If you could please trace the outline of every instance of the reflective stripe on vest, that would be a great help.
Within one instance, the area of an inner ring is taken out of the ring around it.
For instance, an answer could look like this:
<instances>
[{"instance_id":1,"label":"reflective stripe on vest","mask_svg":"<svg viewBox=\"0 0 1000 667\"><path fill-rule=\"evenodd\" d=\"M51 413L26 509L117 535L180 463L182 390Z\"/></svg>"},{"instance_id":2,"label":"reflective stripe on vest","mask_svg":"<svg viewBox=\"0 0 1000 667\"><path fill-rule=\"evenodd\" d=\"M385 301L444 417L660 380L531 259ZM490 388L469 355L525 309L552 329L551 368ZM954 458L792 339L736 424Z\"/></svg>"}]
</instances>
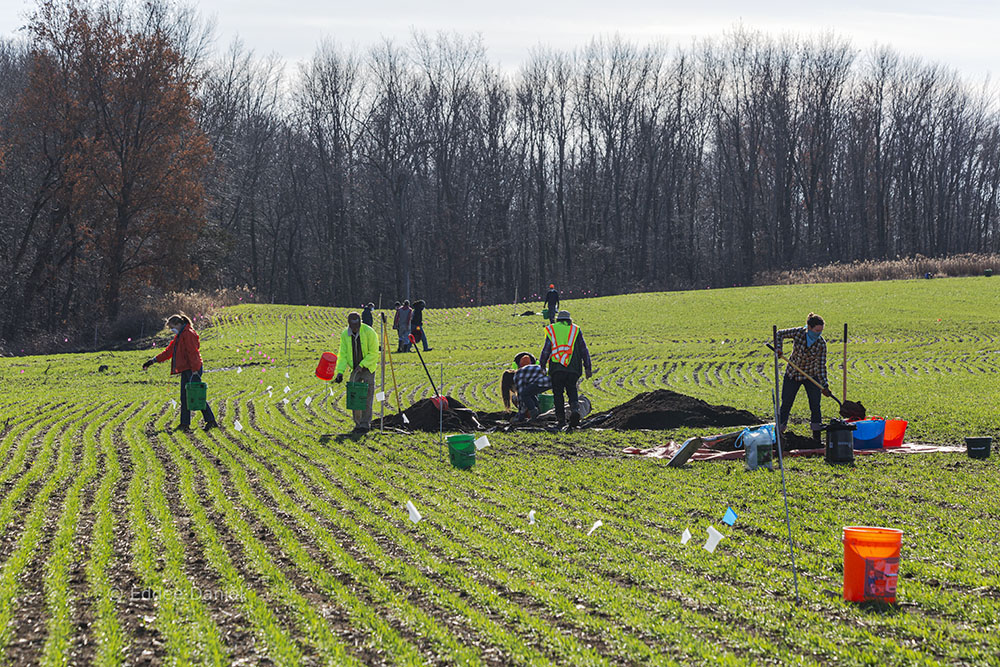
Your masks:
<instances>
[{"instance_id":1,"label":"reflective stripe on vest","mask_svg":"<svg viewBox=\"0 0 1000 667\"><path fill-rule=\"evenodd\" d=\"M551 360L563 366L568 366L572 357L576 339L579 332L579 327L573 323L570 326L551 324L545 328L552 345L552 349ZM562 341L559 334L563 334L565 337ZM556 325L559 328L557 333Z\"/></svg>"}]
</instances>

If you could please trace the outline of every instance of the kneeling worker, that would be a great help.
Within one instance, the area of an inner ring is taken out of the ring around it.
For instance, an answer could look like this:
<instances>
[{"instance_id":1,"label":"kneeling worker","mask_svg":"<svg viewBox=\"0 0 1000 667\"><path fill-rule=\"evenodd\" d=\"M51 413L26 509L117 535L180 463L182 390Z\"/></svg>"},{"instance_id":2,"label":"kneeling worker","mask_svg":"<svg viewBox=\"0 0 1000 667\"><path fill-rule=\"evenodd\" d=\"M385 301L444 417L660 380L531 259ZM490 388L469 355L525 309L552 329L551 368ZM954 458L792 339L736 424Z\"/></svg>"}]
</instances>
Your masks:
<instances>
[{"instance_id":1,"label":"kneeling worker","mask_svg":"<svg viewBox=\"0 0 1000 667\"><path fill-rule=\"evenodd\" d=\"M516 423L536 418L540 413L538 395L552 387L550 379L541 366L534 364L531 355L520 355L519 368L515 373L513 380L518 400L518 412L510 423Z\"/></svg>"},{"instance_id":2,"label":"kneeling worker","mask_svg":"<svg viewBox=\"0 0 1000 667\"><path fill-rule=\"evenodd\" d=\"M544 369L547 364L553 390L556 416L560 427L565 426L564 390L568 398L571 412L569 423L570 428L576 428L580 422L579 404L577 384L584 370L588 379L592 376L591 356L578 325L573 324L569 312L563 310L558 313L555 323L545 327L546 339L540 358L540 366Z\"/></svg>"},{"instance_id":3,"label":"kneeling worker","mask_svg":"<svg viewBox=\"0 0 1000 667\"><path fill-rule=\"evenodd\" d=\"M518 405L517 390L515 386L514 379L522 358L527 358L529 364L536 364L535 358L528 352L520 352L515 356L510 368L503 371L500 382L501 394L504 405L505 411L510 411L512 399L516 408Z\"/></svg>"},{"instance_id":4,"label":"kneeling worker","mask_svg":"<svg viewBox=\"0 0 1000 667\"><path fill-rule=\"evenodd\" d=\"M363 433L370 430L375 383L375 372L378 366L379 354L379 337L373 328L362 323L360 314L352 311L348 316L348 327L342 331L336 369L337 373L334 381L338 383L343 381L345 371L350 371L349 382L363 382L368 384L366 406L365 410L353 410L355 425L354 433Z\"/></svg>"}]
</instances>

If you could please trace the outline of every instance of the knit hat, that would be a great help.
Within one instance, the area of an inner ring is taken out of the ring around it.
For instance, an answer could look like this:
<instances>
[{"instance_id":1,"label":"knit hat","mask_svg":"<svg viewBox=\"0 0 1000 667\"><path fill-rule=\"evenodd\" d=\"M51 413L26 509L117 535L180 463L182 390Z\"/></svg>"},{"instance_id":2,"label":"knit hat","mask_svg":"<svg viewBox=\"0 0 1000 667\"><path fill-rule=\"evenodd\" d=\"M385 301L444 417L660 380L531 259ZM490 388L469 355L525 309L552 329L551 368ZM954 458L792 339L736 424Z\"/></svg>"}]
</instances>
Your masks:
<instances>
[{"instance_id":1,"label":"knit hat","mask_svg":"<svg viewBox=\"0 0 1000 667\"><path fill-rule=\"evenodd\" d=\"M556 319L558 321L567 321L572 319L569 312L565 310L562 310L558 312Z\"/></svg>"}]
</instances>

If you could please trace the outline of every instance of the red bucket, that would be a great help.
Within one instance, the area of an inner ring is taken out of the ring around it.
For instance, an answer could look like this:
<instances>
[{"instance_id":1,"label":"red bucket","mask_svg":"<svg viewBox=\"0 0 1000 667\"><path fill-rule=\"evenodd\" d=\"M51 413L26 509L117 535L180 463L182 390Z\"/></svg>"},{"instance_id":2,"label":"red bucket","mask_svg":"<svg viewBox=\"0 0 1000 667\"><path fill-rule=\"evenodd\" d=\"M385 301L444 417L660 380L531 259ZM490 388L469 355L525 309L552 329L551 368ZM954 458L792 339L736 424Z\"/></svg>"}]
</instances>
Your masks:
<instances>
[{"instance_id":1,"label":"red bucket","mask_svg":"<svg viewBox=\"0 0 1000 667\"><path fill-rule=\"evenodd\" d=\"M325 352L322 355L315 372L316 376L322 380L328 381L332 380L335 375L335 371L337 363L337 355L330 352Z\"/></svg>"}]
</instances>

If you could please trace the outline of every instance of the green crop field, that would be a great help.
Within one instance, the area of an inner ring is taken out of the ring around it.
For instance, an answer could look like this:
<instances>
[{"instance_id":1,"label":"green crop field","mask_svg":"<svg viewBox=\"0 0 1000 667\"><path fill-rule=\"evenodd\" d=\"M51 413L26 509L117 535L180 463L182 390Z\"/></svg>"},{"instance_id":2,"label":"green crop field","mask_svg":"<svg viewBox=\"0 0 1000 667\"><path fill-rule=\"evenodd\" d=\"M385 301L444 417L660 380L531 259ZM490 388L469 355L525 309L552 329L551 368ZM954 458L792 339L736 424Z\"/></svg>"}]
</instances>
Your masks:
<instances>
[{"instance_id":1,"label":"green crop field","mask_svg":"<svg viewBox=\"0 0 1000 667\"><path fill-rule=\"evenodd\" d=\"M829 467L820 459L785 460L801 602L794 600L779 472L745 472L741 462L694 463L682 469L621 455L621 449L683 438L690 432L496 433L468 472L451 468L438 436L390 433L353 437L342 388L314 378L316 362L345 324L346 309L247 305L224 310L201 332L209 394L224 429L176 433L178 388L163 364L141 373L148 350L0 359L0 655L5 664L688 664L1000 664L1000 456L979 462L958 454L860 456L854 467ZM872 414L909 419L908 441L959 445L967 435L1000 435L996 410L1000 394L1000 278L756 288L614 297L565 302L591 345L596 376L583 387L599 411L659 387L770 416L774 368L764 346L773 325L799 326L811 310L826 317L831 386L840 393L843 322L849 323L849 399L863 401ZM427 311L428 366L449 394L478 409L499 409L499 374L517 351L541 349L541 317L512 317L525 305ZM853 525L891 526L904 531L898 602L892 606L842 602L842 528ZM404 406L432 392L415 354L393 357ZM710 524L726 536L713 554L702 548ZM407 519L407 500L424 515L418 524ZM740 517L731 528L720 521L728 506ZM808 417L804 395L792 417ZM292 353L283 354L286 316ZM695 536L686 546L679 542L685 528Z\"/></svg>"}]
</instances>

